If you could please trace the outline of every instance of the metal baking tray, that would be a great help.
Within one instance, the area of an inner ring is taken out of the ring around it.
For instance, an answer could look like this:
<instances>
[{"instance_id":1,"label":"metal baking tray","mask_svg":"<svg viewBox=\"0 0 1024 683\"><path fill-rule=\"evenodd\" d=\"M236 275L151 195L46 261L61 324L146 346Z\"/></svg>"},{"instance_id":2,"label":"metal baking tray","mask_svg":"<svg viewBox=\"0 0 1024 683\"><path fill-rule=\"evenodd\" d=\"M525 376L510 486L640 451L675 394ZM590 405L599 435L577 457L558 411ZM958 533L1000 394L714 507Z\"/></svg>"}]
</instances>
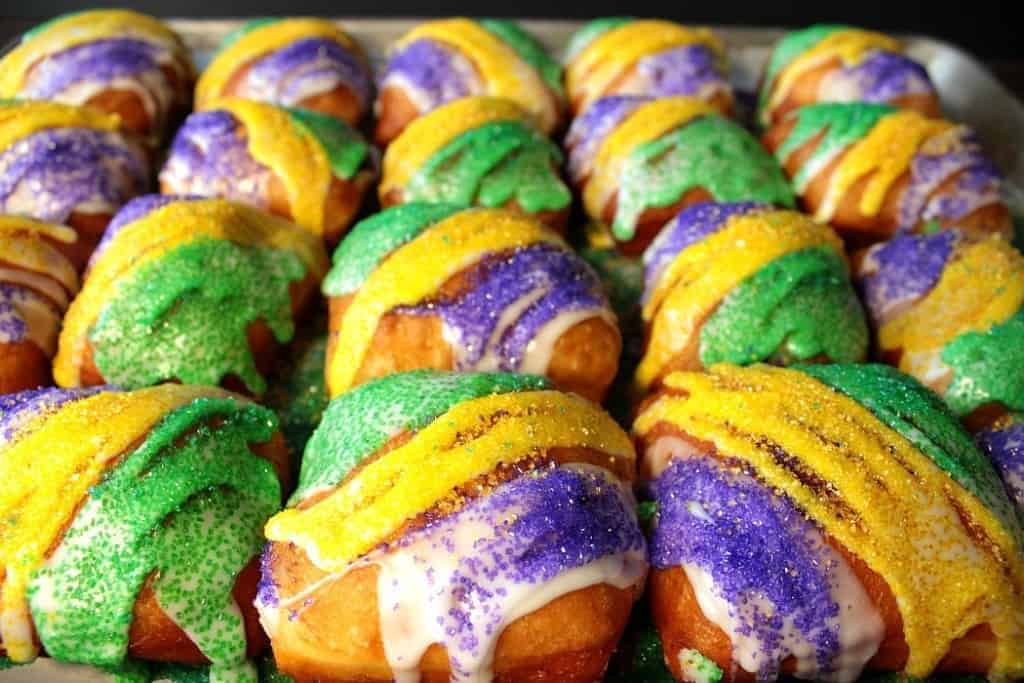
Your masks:
<instances>
[{"instance_id":1,"label":"metal baking tray","mask_svg":"<svg viewBox=\"0 0 1024 683\"><path fill-rule=\"evenodd\" d=\"M1024 216L1024 105L975 58L951 43L925 36L902 36L910 55L925 66L940 94L944 111L951 120L968 124L976 130L991 157L1007 177L1007 201L1017 216ZM737 93L750 95L754 93L773 44L785 33L785 29L729 26L710 26L727 44L731 68L730 78ZM404 33L428 18L384 19L350 19L338 18L338 22L363 46L375 68L382 66L389 46ZM223 37L246 21L242 19L199 20L182 18L167 21L187 42L199 69L204 68ZM38 683L60 681L71 683L92 683L112 680L108 674L85 667L61 665L41 658L31 665L0 671L2 683ZM560 58L569 38L583 22L556 20L521 20L521 24L541 41L554 57Z\"/></svg>"}]
</instances>

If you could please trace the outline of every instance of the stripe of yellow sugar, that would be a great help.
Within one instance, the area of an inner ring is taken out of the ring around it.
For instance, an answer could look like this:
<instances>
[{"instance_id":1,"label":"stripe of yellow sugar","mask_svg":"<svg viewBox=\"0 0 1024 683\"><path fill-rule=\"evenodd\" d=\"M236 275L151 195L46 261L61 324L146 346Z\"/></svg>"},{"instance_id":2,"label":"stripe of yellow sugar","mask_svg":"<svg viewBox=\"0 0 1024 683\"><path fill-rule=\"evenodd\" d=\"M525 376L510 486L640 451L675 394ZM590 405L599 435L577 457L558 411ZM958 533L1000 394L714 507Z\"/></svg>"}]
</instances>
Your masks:
<instances>
[{"instance_id":1,"label":"stripe of yellow sugar","mask_svg":"<svg viewBox=\"0 0 1024 683\"><path fill-rule=\"evenodd\" d=\"M339 571L398 531L405 523L450 497L455 489L489 473L499 466L512 464L555 448L582 447L600 451L614 458L635 459L632 443L618 425L598 406L575 395L551 391L533 391L489 396L460 403L415 434L406 444L369 462L328 496L308 509L287 509L271 519L264 529L269 540L294 543L304 549L313 563L326 572Z\"/></svg>"},{"instance_id":2,"label":"stripe of yellow sugar","mask_svg":"<svg viewBox=\"0 0 1024 683\"><path fill-rule=\"evenodd\" d=\"M106 469L168 412L201 396L221 396L225 393L214 388L168 384L129 393L106 392L64 405L54 411L45 411L25 424L0 454L0 478L4 483L0 496L0 571L4 576L0 617L0 637L9 657L16 662L30 661L38 651L31 638L32 630L25 592L32 574L74 516L79 505L91 486L97 483Z\"/></svg>"},{"instance_id":3,"label":"stripe of yellow sugar","mask_svg":"<svg viewBox=\"0 0 1024 683\"><path fill-rule=\"evenodd\" d=\"M723 43L707 28L691 29L669 21L659 20L639 20L630 22L603 33L586 46L582 51L566 68L566 88L572 99L581 98L580 110L585 109L638 61L644 57L671 49L696 44L705 45L723 59L725 52Z\"/></svg>"},{"instance_id":4,"label":"stripe of yellow sugar","mask_svg":"<svg viewBox=\"0 0 1024 683\"><path fill-rule=\"evenodd\" d=\"M383 198L391 191L402 189L408 182L433 155L463 133L495 121L518 121L529 122L529 114L510 99L477 96L457 99L415 119L388 147L383 158L379 196Z\"/></svg>"},{"instance_id":5,"label":"stripe of yellow sugar","mask_svg":"<svg viewBox=\"0 0 1024 683\"><path fill-rule=\"evenodd\" d=\"M423 23L404 35L396 44L396 49L400 49L418 40L424 39L436 41L450 45L472 62L485 85L487 95L511 99L534 116L544 132L551 133L557 122L558 112L552 101L548 87L535 69L523 60L515 50L475 21L465 18L452 18Z\"/></svg>"},{"instance_id":6,"label":"stripe of yellow sugar","mask_svg":"<svg viewBox=\"0 0 1024 683\"><path fill-rule=\"evenodd\" d=\"M35 101L16 101L0 105L0 150L6 149L18 141L39 132L55 128L88 128L113 132L119 130L121 122L119 115L105 114L92 109L82 108L53 102Z\"/></svg>"},{"instance_id":7,"label":"stripe of yellow sugar","mask_svg":"<svg viewBox=\"0 0 1024 683\"><path fill-rule=\"evenodd\" d=\"M564 244L562 239L534 219L498 209L471 209L457 213L430 227L413 240L392 252L371 275L355 295L345 312L336 346L340 351L329 357L326 373L329 394L334 397L350 388L369 348L381 317L397 306L415 304L436 293L443 283L462 270L478 262L486 255L538 243Z\"/></svg>"},{"instance_id":8,"label":"stripe of yellow sugar","mask_svg":"<svg viewBox=\"0 0 1024 683\"><path fill-rule=\"evenodd\" d=\"M135 37L146 39L165 45L174 52L183 53L184 49L176 35L164 24L155 18L127 10L92 10L72 14L54 22L38 33L20 43L0 60L0 97L7 98L16 97L21 89L26 76L34 64L54 53L87 43L108 38Z\"/></svg>"},{"instance_id":9,"label":"stripe of yellow sugar","mask_svg":"<svg viewBox=\"0 0 1024 683\"><path fill-rule=\"evenodd\" d=\"M721 454L748 462L765 484L787 495L831 536L882 576L896 597L909 650L906 673L925 679L947 653L951 642L977 625L990 623L1000 643L991 674L1012 678L1024 677L1024 565L1013 537L985 505L863 406L799 371L761 366L746 368L716 364L709 373L673 373L665 385L686 393L659 397L637 419L633 430L641 437L665 420L693 437L713 443ZM828 495L805 484L792 470L798 466L806 475L826 481ZM972 534L984 534L992 546L975 541ZM842 500L847 510L829 504L834 497ZM960 520L960 511L972 522L970 530Z\"/></svg>"},{"instance_id":10,"label":"stripe of yellow sugar","mask_svg":"<svg viewBox=\"0 0 1024 683\"><path fill-rule=\"evenodd\" d=\"M16 216L0 216L0 260L21 269L44 274L60 283L72 295L78 290L79 282L77 272L69 261L59 250L42 238L46 237L64 243L72 243L78 238L74 230L65 226L46 223Z\"/></svg>"},{"instance_id":11,"label":"stripe of yellow sugar","mask_svg":"<svg viewBox=\"0 0 1024 683\"><path fill-rule=\"evenodd\" d=\"M92 264L82 290L70 306L65 318L54 363L54 378L59 386L70 387L79 385L79 367L88 331L110 299L118 280L181 245L201 239L225 240L248 246L266 246L295 252L316 279L322 278L328 267L328 260L321 241L318 237L284 220L243 204L221 200L196 200L175 202L156 209L120 230Z\"/></svg>"},{"instance_id":12,"label":"stripe of yellow sugar","mask_svg":"<svg viewBox=\"0 0 1024 683\"><path fill-rule=\"evenodd\" d=\"M894 52L902 52L902 45L898 40L881 33L857 29L844 29L833 33L785 67L774 83L764 86L773 88L767 106L768 110L777 106L787 98L793 87L806 73L834 59L839 59L846 66L859 63L866 55L875 50Z\"/></svg>"},{"instance_id":13,"label":"stripe of yellow sugar","mask_svg":"<svg viewBox=\"0 0 1024 683\"><path fill-rule=\"evenodd\" d=\"M299 40L318 38L334 41L350 51L359 51L351 37L333 22L324 19L306 18L292 18L271 23L249 31L218 53L200 77L196 87L196 110L208 108L209 103L222 95L228 83L237 70L263 56Z\"/></svg>"},{"instance_id":14,"label":"stripe of yellow sugar","mask_svg":"<svg viewBox=\"0 0 1024 683\"><path fill-rule=\"evenodd\" d=\"M885 116L872 129L868 135L857 142L846 152L830 179L826 194L816 213L816 219L825 222L831 220L844 194L858 181L870 175L867 186L860 200L859 211L866 216L877 215L892 184L907 171L914 156L927 140L952 128L954 124L944 120L927 118L916 112L900 111Z\"/></svg>"},{"instance_id":15,"label":"stripe of yellow sugar","mask_svg":"<svg viewBox=\"0 0 1024 683\"><path fill-rule=\"evenodd\" d=\"M648 347L636 371L636 388L643 390L656 380L668 362L691 342L706 318L736 286L774 260L786 254L820 245L829 245L842 254L842 243L832 230L797 212L779 210L732 216L721 230L683 249L663 272L643 310L644 321L652 325Z\"/></svg>"},{"instance_id":16,"label":"stripe of yellow sugar","mask_svg":"<svg viewBox=\"0 0 1024 683\"><path fill-rule=\"evenodd\" d=\"M594 217L601 216L607 202L617 191L621 170L631 152L639 146L654 140L700 116L718 113L713 107L699 99L684 97L667 97L652 101L637 108L602 142L594 158L591 175L584 188L583 200L588 213Z\"/></svg>"},{"instance_id":17,"label":"stripe of yellow sugar","mask_svg":"<svg viewBox=\"0 0 1024 683\"><path fill-rule=\"evenodd\" d=\"M908 354L939 350L955 338L967 332L983 332L995 325L1006 321L1024 306L1024 257L999 235L992 235L960 249L946 266L937 284L921 299L896 317L882 325L879 330L879 344L883 350L904 350L901 368L906 371L912 359Z\"/></svg>"},{"instance_id":18,"label":"stripe of yellow sugar","mask_svg":"<svg viewBox=\"0 0 1024 683\"><path fill-rule=\"evenodd\" d=\"M249 152L255 160L272 170L285 186L292 218L298 224L322 237L324 229L325 205L333 177L331 166L323 146L311 135L294 124L286 111L273 105L237 98L225 98L212 104L213 108L229 112L244 125Z\"/></svg>"}]
</instances>

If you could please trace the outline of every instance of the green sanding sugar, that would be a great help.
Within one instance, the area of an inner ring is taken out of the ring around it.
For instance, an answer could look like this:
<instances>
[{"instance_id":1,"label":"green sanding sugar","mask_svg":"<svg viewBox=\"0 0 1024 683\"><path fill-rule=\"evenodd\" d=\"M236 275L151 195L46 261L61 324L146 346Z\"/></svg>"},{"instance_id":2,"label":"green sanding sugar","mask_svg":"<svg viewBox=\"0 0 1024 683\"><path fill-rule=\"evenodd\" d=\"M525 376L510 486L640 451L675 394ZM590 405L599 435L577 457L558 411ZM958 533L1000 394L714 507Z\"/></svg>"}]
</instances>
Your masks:
<instances>
[{"instance_id":1,"label":"green sanding sugar","mask_svg":"<svg viewBox=\"0 0 1024 683\"><path fill-rule=\"evenodd\" d=\"M480 19L479 24L514 50L525 62L538 71L549 88L558 95L563 94L562 75L562 70L560 65L550 57L546 49L534 38L516 23L508 20L488 19Z\"/></svg>"},{"instance_id":2,"label":"green sanding sugar","mask_svg":"<svg viewBox=\"0 0 1024 683\"><path fill-rule=\"evenodd\" d=\"M332 261L333 265L322 285L322 292L329 297L343 296L357 291L389 253L413 239L430 226L464 209L465 205L441 203L411 202L402 205L386 209L357 223L335 250Z\"/></svg>"},{"instance_id":3,"label":"green sanding sugar","mask_svg":"<svg viewBox=\"0 0 1024 683\"><path fill-rule=\"evenodd\" d=\"M299 257L292 252L261 247L242 246L226 241L200 240L176 248L161 257L140 267L128 280L120 284L88 335L93 345L95 362L107 382L130 388L149 386L175 377L185 383L218 385L227 374L237 375L252 393L262 393L267 385L257 369L247 340L247 327L256 320L263 320L281 344L290 340L294 332L289 284L304 278L305 268Z\"/></svg>"},{"instance_id":4,"label":"green sanding sugar","mask_svg":"<svg viewBox=\"0 0 1024 683\"><path fill-rule=\"evenodd\" d=\"M1020 544L1024 546L1024 538L1013 506L999 477L990 461L975 445L971 437L939 397L912 378L889 366L876 364L806 365L798 368L828 386L860 403L886 425L901 435L928 457L940 468L988 507Z\"/></svg>"},{"instance_id":5,"label":"green sanding sugar","mask_svg":"<svg viewBox=\"0 0 1024 683\"><path fill-rule=\"evenodd\" d=\"M959 415L965 415L977 408L992 403L999 403L1012 411L1024 411L1024 311L1020 311L1003 323L995 325L984 332L970 332L955 338L944 347L940 358L953 370L953 379L945 394L946 401Z\"/></svg>"},{"instance_id":6,"label":"green sanding sugar","mask_svg":"<svg viewBox=\"0 0 1024 683\"><path fill-rule=\"evenodd\" d=\"M558 173L563 156L557 146L539 132L519 121L495 121L464 132L432 155L403 188L403 199L407 201L445 202L498 208L513 199L527 212L564 209L571 203L571 194Z\"/></svg>"},{"instance_id":7,"label":"green sanding sugar","mask_svg":"<svg viewBox=\"0 0 1024 683\"><path fill-rule=\"evenodd\" d=\"M54 658L105 667L120 666L125 660L134 604L143 585L152 574L156 601L212 663L211 681L255 681L255 667L245 660L246 637L242 619L231 594L237 574L262 548L262 526L279 507L281 490L270 462L252 455L249 444L267 442L278 424L271 410L230 398L200 398L169 413L89 494L51 559L32 577L27 596L41 644Z\"/></svg>"},{"instance_id":8,"label":"green sanding sugar","mask_svg":"<svg viewBox=\"0 0 1024 683\"><path fill-rule=\"evenodd\" d=\"M320 145L327 157L334 175L339 178L349 179L356 175L367 159L370 149L368 145L356 131L346 123L332 116L305 109L293 108L286 108L287 113L293 124L301 131L312 136Z\"/></svg>"},{"instance_id":9,"label":"green sanding sugar","mask_svg":"<svg viewBox=\"0 0 1024 683\"><path fill-rule=\"evenodd\" d=\"M640 217L647 209L668 207L677 202L691 189L702 188L717 202L756 201L793 208L795 200L788 181L779 165L754 137L735 123L719 115L709 115L697 119L650 142L638 146L629 153L619 179L618 203L612 229L614 236L622 242L632 239Z\"/></svg>"},{"instance_id":10,"label":"green sanding sugar","mask_svg":"<svg viewBox=\"0 0 1024 683\"><path fill-rule=\"evenodd\" d=\"M766 69L763 83L759 92L758 105L758 116L762 124L766 124L763 110L771 93L773 83L781 71L803 53L809 50L835 32L849 28L844 25L817 24L804 29L787 33L775 46Z\"/></svg>"},{"instance_id":11,"label":"green sanding sugar","mask_svg":"<svg viewBox=\"0 0 1024 683\"><path fill-rule=\"evenodd\" d=\"M861 305L850 283L843 258L828 246L821 246L788 254L772 261L733 290L703 325L700 335L700 358L705 368L721 361L741 365L772 359L787 362L804 361L823 354L834 363L860 362L865 358L868 346L868 331Z\"/></svg>"},{"instance_id":12,"label":"green sanding sugar","mask_svg":"<svg viewBox=\"0 0 1024 683\"><path fill-rule=\"evenodd\" d=\"M403 431L420 429L459 403L489 395L549 388L548 380L537 376L500 373L455 373L427 370L392 375L369 382L339 396L330 403L319 426L309 441L304 455L298 488L290 500L290 505L295 505L311 494L340 483L352 468L384 445L389 439Z\"/></svg>"}]
</instances>

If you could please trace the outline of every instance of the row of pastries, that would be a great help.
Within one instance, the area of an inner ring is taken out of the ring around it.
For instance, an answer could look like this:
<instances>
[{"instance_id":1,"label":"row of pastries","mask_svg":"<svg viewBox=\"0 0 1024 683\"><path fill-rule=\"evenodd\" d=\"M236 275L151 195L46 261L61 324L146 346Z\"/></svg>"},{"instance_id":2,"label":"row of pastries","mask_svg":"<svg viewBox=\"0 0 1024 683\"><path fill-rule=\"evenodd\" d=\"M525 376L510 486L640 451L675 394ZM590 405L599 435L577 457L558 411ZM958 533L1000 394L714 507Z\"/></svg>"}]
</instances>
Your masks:
<instances>
[{"instance_id":1,"label":"row of pastries","mask_svg":"<svg viewBox=\"0 0 1024 683\"><path fill-rule=\"evenodd\" d=\"M929 74L891 36L825 24L787 34L772 49L756 99L732 92L726 46L713 32L661 20L599 18L576 31L560 62L514 21L455 18L423 22L397 40L377 74L359 43L334 22L312 18L254 19L228 35L200 74L181 38L159 21L127 10L92 10L59 17L30 31L0 59L0 405L0 678L23 671L57 681L82 664L118 681L687 682L913 680L955 675L1006 681L1024 677L1024 263L998 172L971 129L945 119Z\"/></svg>"}]
</instances>

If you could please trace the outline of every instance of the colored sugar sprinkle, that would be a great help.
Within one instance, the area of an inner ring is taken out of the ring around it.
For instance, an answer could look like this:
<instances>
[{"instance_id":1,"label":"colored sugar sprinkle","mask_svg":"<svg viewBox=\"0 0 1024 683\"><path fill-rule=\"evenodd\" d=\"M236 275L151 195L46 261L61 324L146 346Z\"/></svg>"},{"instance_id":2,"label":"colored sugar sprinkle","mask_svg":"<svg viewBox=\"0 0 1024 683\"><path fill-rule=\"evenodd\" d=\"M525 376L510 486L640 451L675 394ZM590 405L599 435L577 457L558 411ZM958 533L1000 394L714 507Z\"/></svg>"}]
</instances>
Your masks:
<instances>
[{"instance_id":1,"label":"colored sugar sprinkle","mask_svg":"<svg viewBox=\"0 0 1024 683\"><path fill-rule=\"evenodd\" d=\"M960 238L960 234L955 231L945 231L929 235L910 235L900 236L872 248L865 257L861 270L865 302L875 320L880 320L891 310L926 295L938 283L944 268Z\"/></svg>"},{"instance_id":2,"label":"colored sugar sprinkle","mask_svg":"<svg viewBox=\"0 0 1024 683\"><path fill-rule=\"evenodd\" d=\"M367 69L361 59L336 41L317 37L313 37L294 41L262 57L252 64L238 90L240 96L287 106L299 106L308 98L335 90L340 87L349 90L363 108L370 100L371 80Z\"/></svg>"},{"instance_id":3,"label":"colored sugar sprinkle","mask_svg":"<svg viewBox=\"0 0 1024 683\"><path fill-rule=\"evenodd\" d=\"M455 370L492 369L479 366L496 363L498 371L517 371L524 364L529 346L545 325L564 313L589 311L598 316L607 305L599 282L593 273L573 252L546 243L525 247L485 262L473 275L474 284L467 292L450 301L429 302L412 308L398 308L398 312L429 315L439 314L446 327L446 336L458 350ZM521 310L514 319L509 319L509 311ZM530 303L520 310L524 301Z\"/></svg>"},{"instance_id":4,"label":"colored sugar sprinkle","mask_svg":"<svg viewBox=\"0 0 1024 683\"><path fill-rule=\"evenodd\" d=\"M277 425L272 412L231 399L200 398L168 414L150 433L138 448L131 452L92 489L51 559L34 574L28 591L35 626L48 653L58 659L113 667L124 661L134 602L147 578L156 571L153 587L158 603L210 659L217 674L255 680L255 671L245 661L245 632L231 593L237 575L262 545L261 525L277 508L281 490L270 463L253 455L247 445L268 440ZM209 425L213 418L220 420L217 428Z\"/></svg>"},{"instance_id":5,"label":"colored sugar sprinkle","mask_svg":"<svg viewBox=\"0 0 1024 683\"><path fill-rule=\"evenodd\" d=\"M74 86L84 83L108 84L119 79L134 78L144 83L155 78L160 80L163 87L169 87L160 66L173 62L174 57L166 47L134 38L110 38L77 45L49 55L30 70L29 77L18 96L28 99L55 99Z\"/></svg>"},{"instance_id":6,"label":"colored sugar sprinkle","mask_svg":"<svg viewBox=\"0 0 1024 683\"><path fill-rule=\"evenodd\" d=\"M247 337L248 326L258 319L264 321L278 342L288 342L294 333L289 285L304 278L306 270L299 257L292 252L205 239L178 247L138 269L108 302L90 332L95 363L107 380L124 386L141 387L176 378L186 383L217 385L229 374L237 375L253 393L262 393L267 385L256 366Z\"/></svg>"},{"instance_id":7,"label":"colored sugar sprinkle","mask_svg":"<svg viewBox=\"0 0 1024 683\"><path fill-rule=\"evenodd\" d=\"M728 91L729 85L718 69L718 55L704 44L692 44L657 53L641 59L636 65L637 75L641 84L637 93L657 97L684 96L701 96L710 90L722 89Z\"/></svg>"},{"instance_id":8,"label":"colored sugar sprinkle","mask_svg":"<svg viewBox=\"0 0 1024 683\"><path fill-rule=\"evenodd\" d=\"M603 142L627 116L639 107L649 101L647 97L619 95L600 98L574 119L566 136L565 145L569 151L568 166L570 176L574 182L581 182L590 169L595 156Z\"/></svg>"},{"instance_id":9,"label":"colored sugar sprinkle","mask_svg":"<svg viewBox=\"0 0 1024 683\"><path fill-rule=\"evenodd\" d=\"M964 415L979 407L996 402L1013 411L1024 411L1024 311L1020 311L1006 321L995 325L983 332L968 332L954 339L946 345L940 358L953 370L953 380L945 394L945 399L958 414Z\"/></svg>"},{"instance_id":10,"label":"colored sugar sprinkle","mask_svg":"<svg viewBox=\"0 0 1024 683\"><path fill-rule=\"evenodd\" d=\"M855 101L881 103L889 102L906 96L935 93L924 66L901 54L876 49L856 64L845 65L826 76L825 99L835 101Z\"/></svg>"},{"instance_id":11,"label":"colored sugar sprinkle","mask_svg":"<svg viewBox=\"0 0 1024 683\"><path fill-rule=\"evenodd\" d=\"M180 195L148 194L133 199L123 206L113 217L105 230L102 238L90 258L90 265L94 263L125 227L143 218L150 213L167 205L178 202L198 200L202 198L194 195Z\"/></svg>"},{"instance_id":12,"label":"colored sugar sprinkle","mask_svg":"<svg viewBox=\"0 0 1024 683\"><path fill-rule=\"evenodd\" d=\"M1002 477L1008 493L1016 505L1019 513L1024 514L1024 422L1019 416L1008 424L1001 425L979 432L976 437L979 448L989 457Z\"/></svg>"},{"instance_id":13,"label":"colored sugar sprinkle","mask_svg":"<svg viewBox=\"0 0 1024 683\"><path fill-rule=\"evenodd\" d=\"M548 381L539 377L524 375L480 373L456 374L427 370L392 375L369 382L343 394L330 403L318 428L309 441L303 460L299 485L289 504L294 505L316 492L336 485L366 457L380 449L389 439L403 431L416 431L429 424L437 417L462 402L489 395L543 389L549 386Z\"/></svg>"},{"instance_id":14,"label":"colored sugar sprinkle","mask_svg":"<svg viewBox=\"0 0 1024 683\"><path fill-rule=\"evenodd\" d=\"M548 87L556 94L562 94L562 70L559 64L550 57L544 47L532 36L516 23L508 20L488 19L480 19L479 24L492 34L499 38L515 51L522 60L537 70Z\"/></svg>"},{"instance_id":15,"label":"colored sugar sprinkle","mask_svg":"<svg viewBox=\"0 0 1024 683\"><path fill-rule=\"evenodd\" d=\"M650 541L652 566L662 569L691 565L709 574L716 592L729 603L732 618L740 623L744 636L757 642L760 658L759 680L773 680L778 674L778 668L793 645L780 637L785 624L810 645L819 672L833 671L840 652L838 625L840 607L831 595L839 557L824 544L820 532L789 499L782 497L738 469L731 469L705 457L673 463L652 485L659 508L658 521Z\"/></svg>"},{"instance_id":16,"label":"colored sugar sprinkle","mask_svg":"<svg viewBox=\"0 0 1024 683\"><path fill-rule=\"evenodd\" d=\"M110 387L99 386L85 389L64 389L53 387L48 387L31 390L27 390L12 394L0 395L0 447L11 442L22 428L35 419L54 411L69 402L83 399L102 391L111 391Z\"/></svg>"},{"instance_id":17,"label":"colored sugar sprinkle","mask_svg":"<svg viewBox=\"0 0 1024 683\"><path fill-rule=\"evenodd\" d=\"M74 128L56 128L22 138L0 153L0 212L30 216L47 222L65 223L75 210L88 208L90 213L115 212L118 207L134 196L144 193L149 185L149 171L145 160L117 134L99 130Z\"/></svg>"},{"instance_id":18,"label":"colored sugar sprinkle","mask_svg":"<svg viewBox=\"0 0 1024 683\"><path fill-rule=\"evenodd\" d=\"M389 59L381 84L381 90L392 84L411 85L415 90L415 100L421 111L432 110L446 103L472 94L480 90L472 63L460 54L429 39L416 40L401 48Z\"/></svg>"},{"instance_id":19,"label":"colored sugar sprinkle","mask_svg":"<svg viewBox=\"0 0 1024 683\"><path fill-rule=\"evenodd\" d=\"M868 330L860 303L850 284L843 257L829 247L817 247L787 254L771 262L730 292L703 326L700 333L700 357L704 368L719 362L745 364L772 359L783 364L822 357L834 362L856 362L865 359L868 347Z\"/></svg>"}]
</instances>

